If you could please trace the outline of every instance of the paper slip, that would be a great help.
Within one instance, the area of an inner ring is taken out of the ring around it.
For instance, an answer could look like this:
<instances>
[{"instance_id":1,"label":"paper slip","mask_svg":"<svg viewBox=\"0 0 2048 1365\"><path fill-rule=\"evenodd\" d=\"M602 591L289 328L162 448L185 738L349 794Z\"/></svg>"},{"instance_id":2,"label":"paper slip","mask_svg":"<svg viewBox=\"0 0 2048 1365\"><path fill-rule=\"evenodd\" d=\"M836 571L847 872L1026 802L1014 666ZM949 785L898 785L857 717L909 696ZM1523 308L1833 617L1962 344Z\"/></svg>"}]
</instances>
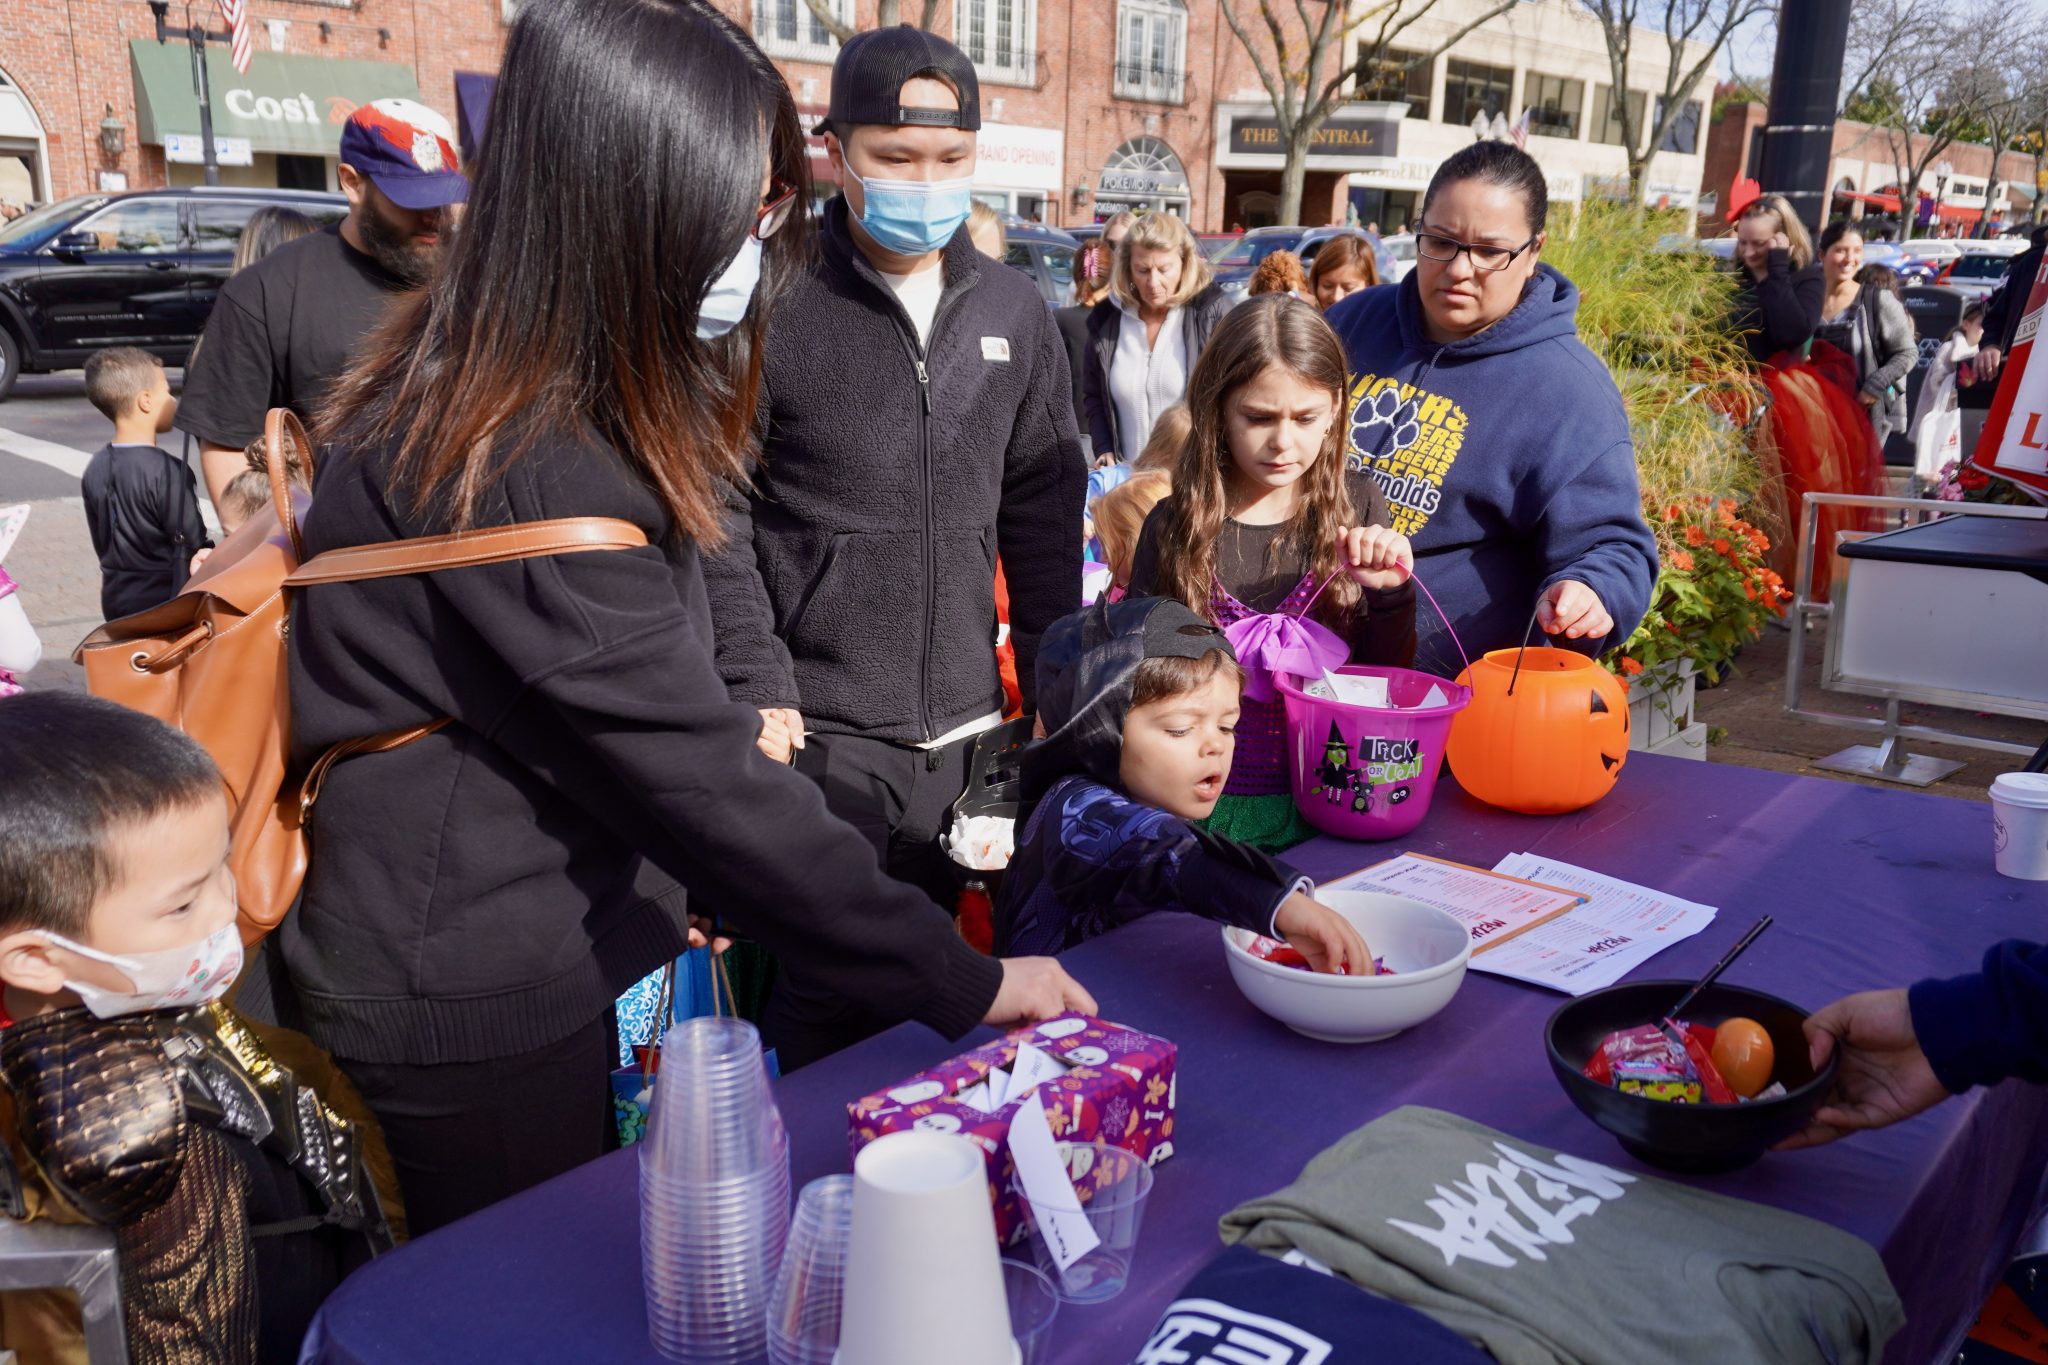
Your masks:
<instances>
[{"instance_id":1,"label":"paper slip","mask_svg":"<svg viewBox=\"0 0 2048 1365\"><path fill-rule=\"evenodd\" d=\"M1572 909L1585 899L1580 892L1416 854L1405 854L1323 885L1325 890L1369 890L1398 895L1443 909L1466 925L1474 941L1474 959Z\"/></svg>"},{"instance_id":2,"label":"paper slip","mask_svg":"<svg viewBox=\"0 0 2048 1365\"><path fill-rule=\"evenodd\" d=\"M1385 709L1389 708L1388 680L1382 677L1340 674L1326 669L1323 676L1330 698L1346 703Z\"/></svg>"},{"instance_id":3,"label":"paper slip","mask_svg":"<svg viewBox=\"0 0 2048 1365\"><path fill-rule=\"evenodd\" d=\"M1517 853L1502 860L1494 870L1582 892L1590 898L1583 905L1536 928L1471 964L1474 969L1580 996L1612 984L1668 946L1698 933L1714 920L1717 910L1549 858Z\"/></svg>"},{"instance_id":4,"label":"paper slip","mask_svg":"<svg viewBox=\"0 0 2048 1365\"><path fill-rule=\"evenodd\" d=\"M959 1092L955 1098L959 1102L984 1113L993 1113L996 1107L992 1101L989 1084L985 1081Z\"/></svg>"},{"instance_id":5,"label":"paper slip","mask_svg":"<svg viewBox=\"0 0 2048 1365\"><path fill-rule=\"evenodd\" d=\"M1010 1123L1008 1141L1014 1164L1037 1231L1052 1255L1061 1272L1099 1245L1099 1238L1082 1208L1064 1159L1059 1152L1041 1103L1028 1103L1020 1107Z\"/></svg>"},{"instance_id":6,"label":"paper slip","mask_svg":"<svg viewBox=\"0 0 2048 1365\"><path fill-rule=\"evenodd\" d=\"M1022 1098L1043 1082L1056 1079L1066 1074L1068 1068L1028 1042L1020 1044L1017 1056L1010 1069L1010 1079L1005 1094L1005 1103L1014 1102Z\"/></svg>"}]
</instances>

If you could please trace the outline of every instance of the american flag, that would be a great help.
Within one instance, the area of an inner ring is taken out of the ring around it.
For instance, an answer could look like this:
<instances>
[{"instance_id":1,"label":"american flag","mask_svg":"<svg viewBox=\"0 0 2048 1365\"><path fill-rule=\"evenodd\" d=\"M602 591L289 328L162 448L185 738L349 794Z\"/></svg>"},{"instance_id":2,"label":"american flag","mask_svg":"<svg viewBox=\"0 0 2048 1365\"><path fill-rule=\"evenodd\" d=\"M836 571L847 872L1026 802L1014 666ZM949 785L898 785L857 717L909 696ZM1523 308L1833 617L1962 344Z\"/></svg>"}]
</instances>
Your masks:
<instances>
[{"instance_id":1,"label":"american flag","mask_svg":"<svg viewBox=\"0 0 2048 1365\"><path fill-rule=\"evenodd\" d=\"M246 0L217 0L221 17L231 31L231 54L233 67L240 74L247 75L252 58L253 43Z\"/></svg>"},{"instance_id":2,"label":"american flag","mask_svg":"<svg viewBox=\"0 0 2048 1365\"><path fill-rule=\"evenodd\" d=\"M1531 129L1531 110L1525 107L1519 118L1510 131L1510 136L1518 149L1526 150L1527 144ZM228 1L223 0L224 5Z\"/></svg>"}]
</instances>

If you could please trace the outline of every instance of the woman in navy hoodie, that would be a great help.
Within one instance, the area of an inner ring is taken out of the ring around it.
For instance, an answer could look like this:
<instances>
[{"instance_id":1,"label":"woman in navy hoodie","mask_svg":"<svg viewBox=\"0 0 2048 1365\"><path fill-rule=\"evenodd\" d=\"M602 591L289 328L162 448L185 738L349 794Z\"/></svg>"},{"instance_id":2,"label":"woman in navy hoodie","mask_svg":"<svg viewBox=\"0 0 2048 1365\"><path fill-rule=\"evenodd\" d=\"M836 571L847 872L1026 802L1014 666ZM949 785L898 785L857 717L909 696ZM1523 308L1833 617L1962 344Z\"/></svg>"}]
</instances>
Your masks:
<instances>
[{"instance_id":1,"label":"woman in navy hoodie","mask_svg":"<svg viewBox=\"0 0 2048 1365\"><path fill-rule=\"evenodd\" d=\"M1471 655L1519 643L1534 612L1543 631L1573 648L1596 654L1624 640L1642 619L1657 571L1657 545L1643 518L1630 430L1620 395L1605 366L1575 335L1576 287L1540 259L1547 209L1546 180L1534 159L1508 143L1480 142L1453 154L1439 167L1426 194L1417 232L1417 267L1405 280L1352 295L1325 316L1344 341L1352 382L1351 459L1374 473L1393 508L1395 528L1414 541L1419 578L1435 593ZM1418 668L1455 675L1458 655L1430 613L1418 613Z\"/></svg>"}]
</instances>

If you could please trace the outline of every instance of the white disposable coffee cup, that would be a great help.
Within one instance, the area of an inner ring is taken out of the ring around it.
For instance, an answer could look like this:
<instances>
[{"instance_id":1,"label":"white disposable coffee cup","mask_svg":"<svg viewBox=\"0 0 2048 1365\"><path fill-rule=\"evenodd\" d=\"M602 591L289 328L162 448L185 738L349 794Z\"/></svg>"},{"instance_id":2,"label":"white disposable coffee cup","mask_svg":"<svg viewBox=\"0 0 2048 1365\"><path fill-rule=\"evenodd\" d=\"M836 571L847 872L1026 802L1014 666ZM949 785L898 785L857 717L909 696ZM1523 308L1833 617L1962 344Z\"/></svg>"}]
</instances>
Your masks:
<instances>
[{"instance_id":1,"label":"white disposable coffee cup","mask_svg":"<svg viewBox=\"0 0 2048 1365\"><path fill-rule=\"evenodd\" d=\"M885 1135L865 1147L855 1159L853 1208L836 1365L1016 1365L1021 1356L1012 1332L982 1150L958 1135L910 1131Z\"/></svg>"},{"instance_id":2,"label":"white disposable coffee cup","mask_svg":"<svg viewBox=\"0 0 2048 1365\"><path fill-rule=\"evenodd\" d=\"M2048 774L2016 772L1996 776L1990 788L1994 827L1995 867L2000 874L2020 879L2048 881Z\"/></svg>"}]
</instances>

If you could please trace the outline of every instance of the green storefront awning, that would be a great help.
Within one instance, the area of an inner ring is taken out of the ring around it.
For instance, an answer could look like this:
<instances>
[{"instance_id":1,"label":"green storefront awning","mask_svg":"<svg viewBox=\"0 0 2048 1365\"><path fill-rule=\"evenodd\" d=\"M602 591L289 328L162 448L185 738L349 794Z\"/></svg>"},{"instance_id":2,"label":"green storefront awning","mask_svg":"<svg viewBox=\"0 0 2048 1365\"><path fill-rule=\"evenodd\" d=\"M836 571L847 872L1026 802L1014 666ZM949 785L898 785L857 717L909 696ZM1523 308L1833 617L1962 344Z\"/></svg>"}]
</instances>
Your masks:
<instances>
[{"instance_id":1,"label":"green storefront awning","mask_svg":"<svg viewBox=\"0 0 2048 1365\"><path fill-rule=\"evenodd\" d=\"M256 51L246 76L235 71L226 45L209 45L206 50L214 135L249 139L253 152L336 156L341 128L356 107L384 97L420 98L414 69L408 65ZM190 49L185 43L132 40L130 50L138 113L138 142L161 145L167 134L199 134L198 102L193 87Z\"/></svg>"}]
</instances>

